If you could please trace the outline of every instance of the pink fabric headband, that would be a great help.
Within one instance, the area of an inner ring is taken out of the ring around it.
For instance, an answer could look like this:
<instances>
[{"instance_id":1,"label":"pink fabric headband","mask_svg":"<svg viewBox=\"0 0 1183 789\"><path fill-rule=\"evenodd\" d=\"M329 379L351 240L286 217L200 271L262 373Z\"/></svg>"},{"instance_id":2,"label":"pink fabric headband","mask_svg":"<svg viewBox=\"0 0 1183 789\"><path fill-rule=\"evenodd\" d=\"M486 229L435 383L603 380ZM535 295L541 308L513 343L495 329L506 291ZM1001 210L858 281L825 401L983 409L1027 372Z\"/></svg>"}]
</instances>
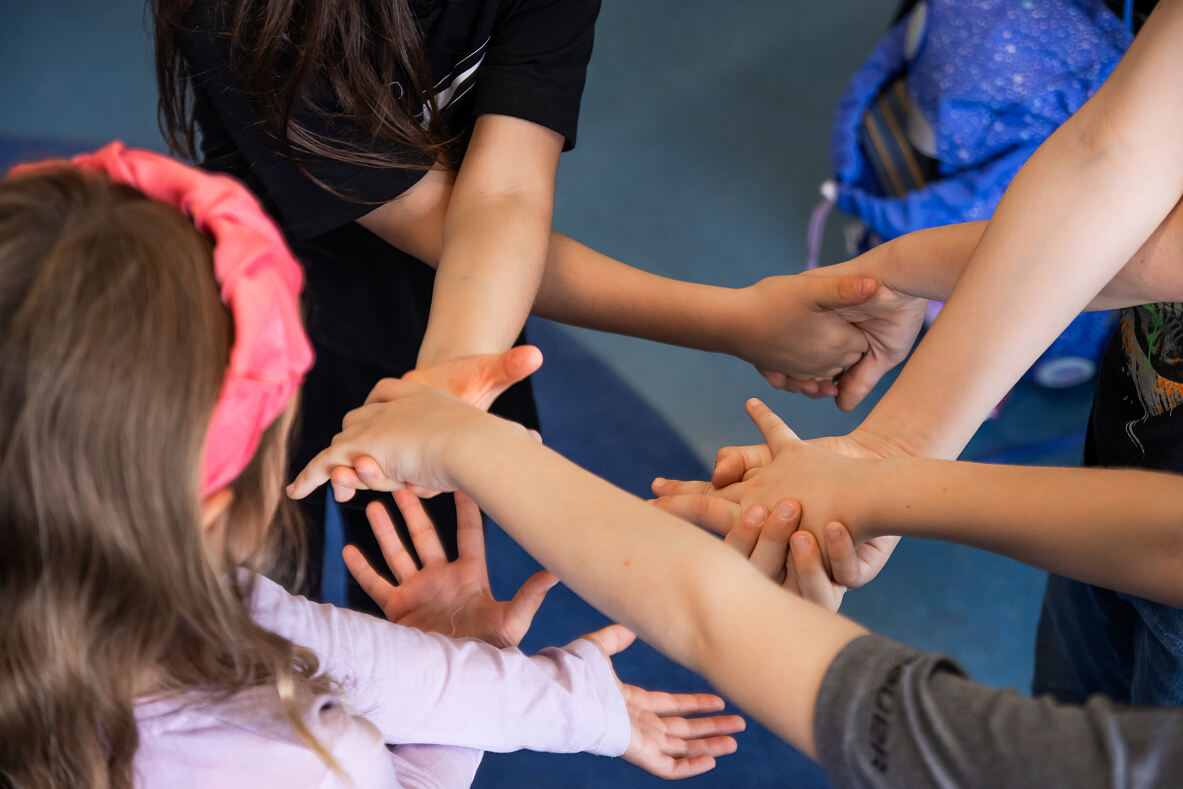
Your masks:
<instances>
[{"instance_id":1,"label":"pink fabric headband","mask_svg":"<svg viewBox=\"0 0 1183 789\"><path fill-rule=\"evenodd\" d=\"M298 301L303 281L302 271L273 222L243 185L227 176L210 174L158 154L127 148L114 141L98 151L73 157L69 162L78 167L100 171L113 180L134 187L149 198L174 205L193 220L198 230L214 238L213 264L222 299L233 315L235 336L229 362L205 441L201 474L201 491L203 498L226 486L243 471L257 450L263 432L277 418L300 385L314 358L302 324ZM53 161L15 167L13 173L29 172L56 165Z\"/></svg>"}]
</instances>

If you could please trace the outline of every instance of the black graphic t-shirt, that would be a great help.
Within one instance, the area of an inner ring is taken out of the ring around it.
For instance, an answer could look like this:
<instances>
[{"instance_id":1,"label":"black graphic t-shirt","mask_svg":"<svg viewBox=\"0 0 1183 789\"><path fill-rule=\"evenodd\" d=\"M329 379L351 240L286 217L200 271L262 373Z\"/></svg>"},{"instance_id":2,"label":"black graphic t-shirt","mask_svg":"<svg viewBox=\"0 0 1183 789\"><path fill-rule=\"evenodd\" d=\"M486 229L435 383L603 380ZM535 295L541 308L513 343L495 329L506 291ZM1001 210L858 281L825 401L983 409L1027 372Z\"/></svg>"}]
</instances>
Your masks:
<instances>
[{"instance_id":1,"label":"black graphic t-shirt","mask_svg":"<svg viewBox=\"0 0 1183 789\"><path fill-rule=\"evenodd\" d=\"M573 147L586 68L591 52L599 0L418 0L412 4L424 34L424 45L448 134L465 135L479 114L505 114L537 123L564 135L566 149ZM183 54L192 67L204 166L242 177L262 198L292 239L306 240L343 225L406 191L422 177L424 160L417 152L392 149L383 152L404 156L411 166L406 169L366 167L300 155L300 164L317 179L309 179L286 156L278 140L263 129L232 68L229 38L218 30L217 2L198 2L185 21L191 29L182 39ZM300 117L316 134L335 139L361 139L361 132L344 121ZM316 180L333 188L323 189ZM396 82L390 90L402 90Z\"/></svg>"},{"instance_id":2,"label":"black graphic t-shirt","mask_svg":"<svg viewBox=\"0 0 1183 789\"><path fill-rule=\"evenodd\" d=\"M1086 465L1136 467L1183 473L1183 396L1183 303L1157 303L1122 309L1119 326L1102 362L1094 403L1085 455Z\"/></svg>"},{"instance_id":3,"label":"black graphic t-shirt","mask_svg":"<svg viewBox=\"0 0 1183 789\"><path fill-rule=\"evenodd\" d=\"M194 73L195 114L201 133L202 166L239 177L255 192L282 228L306 271L307 324L318 360L305 385L301 444L294 461L297 467L330 441L346 411L360 404L378 378L401 375L413 367L426 327L434 278L434 270L365 230L353 221L411 188L424 174L423 167L373 168L301 155L300 164L313 178L286 157L281 143L265 131L231 67L229 37L218 32L216 0L198 0L187 19L181 48ZM574 145L580 103L600 0L413 0L448 134L467 136L479 114L503 114L537 123L564 135L566 150ZM538 424L528 383L509 390L494 410L531 427ZM319 133L345 140L362 133L351 125L301 117ZM423 166L422 156L407 151L407 162Z\"/></svg>"}]
</instances>

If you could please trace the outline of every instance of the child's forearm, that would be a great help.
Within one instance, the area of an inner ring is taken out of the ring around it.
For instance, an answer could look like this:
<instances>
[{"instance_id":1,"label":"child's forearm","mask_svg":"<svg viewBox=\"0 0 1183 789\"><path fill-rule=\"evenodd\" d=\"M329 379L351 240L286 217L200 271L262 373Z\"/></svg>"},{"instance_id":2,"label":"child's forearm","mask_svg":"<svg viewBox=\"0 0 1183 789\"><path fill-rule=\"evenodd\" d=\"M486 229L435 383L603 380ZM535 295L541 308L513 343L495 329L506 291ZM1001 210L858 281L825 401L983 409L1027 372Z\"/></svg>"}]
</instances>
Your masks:
<instances>
[{"instance_id":1,"label":"child's forearm","mask_svg":"<svg viewBox=\"0 0 1183 789\"><path fill-rule=\"evenodd\" d=\"M434 178L415 200L419 185L394 203L403 202L404 225L419 220L424 229L402 234L411 238L438 237L438 263L430 316L416 366L427 367L451 358L505 351L515 342L533 303L546 264L553 210L555 176L563 139L557 132L521 119L498 115L478 116L466 152L453 183L447 178ZM412 242L411 247L429 250L430 244ZM428 216L409 216L417 207ZM430 217L442 214L442 221Z\"/></svg>"},{"instance_id":2,"label":"child's forearm","mask_svg":"<svg viewBox=\"0 0 1183 789\"><path fill-rule=\"evenodd\" d=\"M552 218L549 200L523 195L466 198L458 193L453 197L444 230L443 249L437 270L428 324L416 366L426 367L449 358L504 351L514 343L530 311L545 267Z\"/></svg>"},{"instance_id":3,"label":"child's forearm","mask_svg":"<svg viewBox=\"0 0 1183 789\"><path fill-rule=\"evenodd\" d=\"M887 534L932 538L979 547L1072 578L1175 606L1183 606L1183 518L1177 504L1183 496L1183 477L1136 470L1020 467L903 458L872 462L858 506L860 526L851 527L856 540Z\"/></svg>"},{"instance_id":4,"label":"child's forearm","mask_svg":"<svg viewBox=\"0 0 1183 789\"><path fill-rule=\"evenodd\" d=\"M949 225L916 231L883 244L844 265L851 267L851 272L875 278L894 290L913 296L942 301L949 297L965 269L987 226L986 220ZM1183 201L1180 201L1143 245L1088 304L1086 310L1106 310L1158 301L1183 301Z\"/></svg>"},{"instance_id":5,"label":"child's forearm","mask_svg":"<svg viewBox=\"0 0 1183 789\"><path fill-rule=\"evenodd\" d=\"M741 292L735 289L697 284L664 277L627 265L557 232L552 234L548 261L534 309L536 315L568 324L707 351L733 353L740 314Z\"/></svg>"},{"instance_id":6,"label":"child's forearm","mask_svg":"<svg viewBox=\"0 0 1183 789\"><path fill-rule=\"evenodd\" d=\"M392 623L360 613L293 597L269 580L259 579L251 603L251 615L260 625L316 653L322 671L336 681L380 731L386 743L416 743L479 748L500 753L524 748L554 752L585 751L615 756L623 752L629 743L628 715L609 660L592 644L582 639L562 649L551 648L529 658L516 649L499 649L477 639L453 639ZM500 725L512 719L514 726Z\"/></svg>"},{"instance_id":7,"label":"child's forearm","mask_svg":"<svg viewBox=\"0 0 1183 789\"><path fill-rule=\"evenodd\" d=\"M820 683L834 656L863 630L858 625L785 593L717 541L581 469L507 425L486 418L479 429L466 432L450 455L449 476L518 542L576 592L612 618L618 619L670 657L704 674L723 693L807 754L816 754L813 736L814 705Z\"/></svg>"}]
</instances>

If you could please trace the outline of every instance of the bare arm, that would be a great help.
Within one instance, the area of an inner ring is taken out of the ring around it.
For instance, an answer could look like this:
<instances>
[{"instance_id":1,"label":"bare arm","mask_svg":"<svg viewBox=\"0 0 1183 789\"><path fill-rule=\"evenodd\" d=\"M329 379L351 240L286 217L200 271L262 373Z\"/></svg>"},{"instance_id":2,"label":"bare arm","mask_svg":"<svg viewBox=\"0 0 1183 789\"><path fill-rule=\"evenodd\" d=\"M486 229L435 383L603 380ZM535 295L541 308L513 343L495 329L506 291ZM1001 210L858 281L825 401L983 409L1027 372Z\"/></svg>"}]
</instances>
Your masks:
<instances>
[{"instance_id":1,"label":"bare arm","mask_svg":"<svg viewBox=\"0 0 1183 789\"><path fill-rule=\"evenodd\" d=\"M1138 470L1019 467L905 457L882 459L851 458L827 448L819 441L803 442L766 406L753 398L747 409L769 444L771 462L748 473L744 480L717 491L704 482L665 482L657 506L724 535L749 526L740 517L757 506L771 513L784 498L797 500L803 513L801 528L810 532L828 555L830 526L845 523L855 544L884 535L914 536L960 543L986 549L1062 575L1175 606L1183 605L1183 518L1177 504L1183 493L1183 476Z\"/></svg>"},{"instance_id":2,"label":"bare arm","mask_svg":"<svg viewBox=\"0 0 1183 789\"><path fill-rule=\"evenodd\" d=\"M1157 8L1113 74L1092 99L1037 150L1012 183L977 246L944 311L899 378L859 430L872 437L888 436L912 454L949 458L958 454L986 414L1075 314L1089 303L1148 239L1183 195L1183 147L1177 143L1183 122L1183 1L1167 0Z\"/></svg>"},{"instance_id":3,"label":"bare arm","mask_svg":"<svg viewBox=\"0 0 1183 789\"><path fill-rule=\"evenodd\" d=\"M856 276L824 278L773 276L745 288L712 287L658 276L617 261L561 234L549 230L545 261L532 310L535 314L569 324L737 356L763 369L804 377L830 377L858 359L867 346L862 334L830 309L835 306L861 303L872 295L874 283ZM452 215L456 205L452 172L433 169L411 190L360 219L359 223L396 247L437 268L445 248L445 228L460 224ZM431 324L421 362L438 347L433 330L451 325L437 317L444 285L437 281ZM499 323L507 330L491 338L507 347L522 325L516 319ZM511 301L515 317L522 305L508 292L499 297ZM475 313L455 325L475 327ZM470 259L484 262L479 255Z\"/></svg>"},{"instance_id":4,"label":"bare arm","mask_svg":"<svg viewBox=\"0 0 1183 789\"><path fill-rule=\"evenodd\" d=\"M948 299L968 265L988 223L980 221L943 226L917 231L893 240L871 250L855 259L833 267L833 271L872 277L893 290L912 296L937 300ZM1087 305L1085 310L1107 310L1159 301L1183 301L1183 201L1180 201L1128 261Z\"/></svg>"},{"instance_id":5,"label":"bare arm","mask_svg":"<svg viewBox=\"0 0 1183 789\"><path fill-rule=\"evenodd\" d=\"M866 630L854 623L782 591L717 541L583 470L528 437L519 427L479 412L449 396L402 381L387 380L375 392L376 402L350 413L347 429L299 475L288 491L298 498L324 482L332 469L370 455L381 465L383 479L370 477L374 489L398 480L439 489L462 488L527 550L581 596L674 659L705 675L718 689L801 750L816 758L813 725L818 688L832 660L844 646Z\"/></svg>"},{"instance_id":6,"label":"bare arm","mask_svg":"<svg viewBox=\"0 0 1183 789\"><path fill-rule=\"evenodd\" d=\"M852 535L858 540L886 533L951 541L992 551L1061 575L1178 607L1183 606L1183 516L1176 505L1183 493L1183 478L1173 475L1135 470L1000 466L944 461L901 458L866 462L875 468L866 470L865 497L858 496L861 522Z\"/></svg>"},{"instance_id":7,"label":"bare arm","mask_svg":"<svg viewBox=\"0 0 1183 789\"><path fill-rule=\"evenodd\" d=\"M484 115L477 118L469 148L450 189L442 222L428 220L434 231L442 233L439 251L431 314L416 366L427 367L450 358L503 351L511 345L524 324L540 282L549 244L555 174L563 136L540 125L508 116ZM428 201L426 193L417 200L393 201L360 220L363 225L382 236L388 225L394 238L418 237L404 230L407 217L396 216L409 205ZM447 180L434 175L428 189L446 184ZM432 215L434 206L427 202L426 212Z\"/></svg>"}]
</instances>

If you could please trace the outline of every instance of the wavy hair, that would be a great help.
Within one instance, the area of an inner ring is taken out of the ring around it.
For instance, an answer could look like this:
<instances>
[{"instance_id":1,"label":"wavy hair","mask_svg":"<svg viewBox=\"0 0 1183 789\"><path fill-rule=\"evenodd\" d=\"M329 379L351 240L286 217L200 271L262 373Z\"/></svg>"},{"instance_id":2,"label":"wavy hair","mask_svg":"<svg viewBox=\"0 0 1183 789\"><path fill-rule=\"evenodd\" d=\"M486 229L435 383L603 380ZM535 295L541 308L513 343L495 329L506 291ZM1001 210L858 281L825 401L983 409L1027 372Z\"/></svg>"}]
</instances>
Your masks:
<instances>
[{"instance_id":1,"label":"wavy hair","mask_svg":"<svg viewBox=\"0 0 1183 789\"><path fill-rule=\"evenodd\" d=\"M131 787L138 739L134 702L146 695L196 702L215 701L253 687L274 685L297 733L332 766L336 764L296 714L294 691L333 692L311 652L257 626L248 614L249 574L235 575L228 552L256 569L294 565L301 551L300 531L290 518L278 518L291 410L269 428L251 464L232 485L235 496L226 519L226 556L212 556L201 537L199 474L203 442L229 356L234 328L212 275L211 244L179 211L97 174L65 167L0 181L0 478L6 480L0 510L0 776L14 787Z\"/></svg>"}]
</instances>

